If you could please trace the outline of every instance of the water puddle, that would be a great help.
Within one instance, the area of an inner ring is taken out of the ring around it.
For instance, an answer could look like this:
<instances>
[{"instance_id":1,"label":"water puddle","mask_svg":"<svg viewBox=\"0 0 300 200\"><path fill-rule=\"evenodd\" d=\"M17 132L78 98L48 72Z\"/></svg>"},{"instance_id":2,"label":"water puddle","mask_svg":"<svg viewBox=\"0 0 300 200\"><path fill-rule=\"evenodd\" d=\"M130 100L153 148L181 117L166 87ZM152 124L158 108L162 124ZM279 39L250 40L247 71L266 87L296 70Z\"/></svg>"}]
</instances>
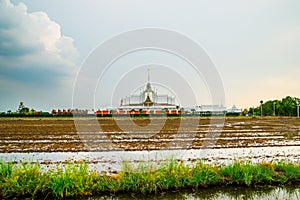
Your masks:
<instances>
[{"instance_id":1,"label":"water puddle","mask_svg":"<svg viewBox=\"0 0 300 200\"><path fill-rule=\"evenodd\" d=\"M273 161L300 162L300 146L284 146L280 147L276 146L274 147L260 147L238 148L199 149L181 150L165 150L143 151L113 151L91 152L41 152L19 153L0 153L0 160L7 162L9 161L14 162L33 162L49 165L53 164L84 161L88 163L91 169L101 172L107 172L107 173L119 171L121 170L121 166L124 161L136 164L143 162L148 163L153 163L157 164L172 159L181 160L188 164L191 164L197 161L201 160L205 163L219 165L229 165L237 160L242 161L249 161L253 163L256 163L264 161L269 162Z\"/></svg>"},{"instance_id":2,"label":"water puddle","mask_svg":"<svg viewBox=\"0 0 300 200\"><path fill-rule=\"evenodd\" d=\"M177 191L169 192L157 195L145 196L138 195L132 194L126 194L111 196L104 196L84 198L81 200L97 200L110 199L121 200L135 199L139 199L170 200L178 199L195 200L202 199L209 200L233 200L231 199L238 200L249 200L247 199L256 200L269 200L273 199L288 200L296 200L300 199L300 189L294 186L290 186L288 187L260 187L256 188L242 187L215 187L200 189L196 191Z\"/></svg>"}]
</instances>

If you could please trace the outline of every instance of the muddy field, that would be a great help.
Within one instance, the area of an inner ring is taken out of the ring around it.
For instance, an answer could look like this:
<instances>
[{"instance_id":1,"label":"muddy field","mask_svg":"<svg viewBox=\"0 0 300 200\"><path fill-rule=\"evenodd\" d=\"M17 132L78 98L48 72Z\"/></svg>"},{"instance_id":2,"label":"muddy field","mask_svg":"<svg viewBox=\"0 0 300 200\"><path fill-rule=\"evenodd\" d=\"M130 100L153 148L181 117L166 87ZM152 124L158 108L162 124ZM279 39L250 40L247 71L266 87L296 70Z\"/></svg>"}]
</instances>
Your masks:
<instances>
[{"instance_id":1,"label":"muddy field","mask_svg":"<svg viewBox=\"0 0 300 200\"><path fill-rule=\"evenodd\" d=\"M166 119L162 118L142 119L138 118L133 120L124 118L114 119L99 119L96 125L92 120L86 119L76 120L76 126L73 120L54 119L44 120L30 119L6 120L0 119L0 153L23 152L78 152L93 151L97 152L102 151L131 151L152 150L181 149L218 148L264 147L285 146L300 146L300 120L297 118L281 118L277 117L263 118L226 118L224 122L212 123L209 118L170 118Z\"/></svg>"}]
</instances>

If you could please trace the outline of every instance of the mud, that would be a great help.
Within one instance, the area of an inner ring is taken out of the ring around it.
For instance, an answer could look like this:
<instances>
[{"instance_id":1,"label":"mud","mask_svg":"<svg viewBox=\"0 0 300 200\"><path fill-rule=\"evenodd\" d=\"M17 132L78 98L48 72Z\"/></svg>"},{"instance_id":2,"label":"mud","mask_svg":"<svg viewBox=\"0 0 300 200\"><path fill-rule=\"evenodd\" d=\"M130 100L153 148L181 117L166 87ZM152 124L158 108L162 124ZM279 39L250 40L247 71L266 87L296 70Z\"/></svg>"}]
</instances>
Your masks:
<instances>
[{"instance_id":1,"label":"mud","mask_svg":"<svg viewBox=\"0 0 300 200\"><path fill-rule=\"evenodd\" d=\"M214 134L214 125L209 118L177 118L129 119L125 118L107 119L99 119L96 125L90 120L80 120L75 122L80 124L80 132L77 131L74 121L70 120L27 120L23 119L17 120L0 120L0 153L25 152L79 152L120 151L166 150L194 149L207 148L228 148L261 147L300 146L300 120L297 118L282 118L278 117L262 118L226 118L223 127Z\"/></svg>"}]
</instances>

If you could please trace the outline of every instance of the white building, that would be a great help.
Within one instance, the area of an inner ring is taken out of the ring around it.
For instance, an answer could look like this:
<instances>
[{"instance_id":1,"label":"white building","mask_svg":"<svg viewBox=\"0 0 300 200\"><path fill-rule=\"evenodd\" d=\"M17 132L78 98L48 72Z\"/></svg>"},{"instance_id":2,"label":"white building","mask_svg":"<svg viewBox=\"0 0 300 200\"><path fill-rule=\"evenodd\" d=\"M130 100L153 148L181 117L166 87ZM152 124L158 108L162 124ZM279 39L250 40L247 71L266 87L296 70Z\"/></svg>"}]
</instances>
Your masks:
<instances>
[{"instance_id":1,"label":"white building","mask_svg":"<svg viewBox=\"0 0 300 200\"><path fill-rule=\"evenodd\" d=\"M158 94L157 89L152 86L150 82L150 71L148 68L148 81L144 90L139 90L141 91L137 94L133 94L124 98L121 99L119 110L140 109L154 110L169 109L174 109L178 108L178 107L175 102L175 98L166 94Z\"/></svg>"},{"instance_id":2,"label":"white building","mask_svg":"<svg viewBox=\"0 0 300 200\"><path fill-rule=\"evenodd\" d=\"M232 107L233 108L227 109L227 113L242 113L242 109L238 109L234 104Z\"/></svg>"},{"instance_id":3,"label":"white building","mask_svg":"<svg viewBox=\"0 0 300 200\"><path fill-rule=\"evenodd\" d=\"M184 108L185 114L205 115L211 115L209 114L216 115L223 115L227 113L228 114L234 114L236 115L242 113L242 109L238 109L234 104L232 108L228 109L225 106L221 105L197 105L199 106L191 107L186 107Z\"/></svg>"}]
</instances>

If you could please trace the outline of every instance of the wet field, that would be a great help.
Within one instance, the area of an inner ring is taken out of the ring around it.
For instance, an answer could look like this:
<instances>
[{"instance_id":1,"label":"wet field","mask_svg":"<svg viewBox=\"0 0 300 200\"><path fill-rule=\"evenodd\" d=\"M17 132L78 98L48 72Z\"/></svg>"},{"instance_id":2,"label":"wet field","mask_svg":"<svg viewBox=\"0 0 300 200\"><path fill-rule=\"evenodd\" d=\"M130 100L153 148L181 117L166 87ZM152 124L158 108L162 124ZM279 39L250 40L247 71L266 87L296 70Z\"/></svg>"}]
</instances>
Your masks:
<instances>
[{"instance_id":1,"label":"wet field","mask_svg":"<svg viewBox=\"0 0 300 200\"><path fill-rule=\"evenodd\" d=\"M186 163L191 163L201 160L209 164L224 165L232 163L237 160L242 161L260 162L265 161L269 162L276 161L300 162L300 120L296 118L281 118L277 117L263 118L234 118L218 119L214 121L209 118L187 118L134 118L100 119L96 121L88 118L74 121L70 119L66 120L62 119L28 119L0 120L0 160L13 162L26 161L38 162L49 166L61 163L84 161L90 163L91 168L102 172L113 173L120 170L123 160L138 164L142 162L160 163L170 159L182 160Z\"/></svg>"},{"instance_id":2,"label":"wet field","mask_svg":"<svg viewBox=\"0 0 300 200\"><path fill-rule=\"evenodd\" d=\"M185 117L187 118L134 118L115 118L91 119L87 118L74 120L61 118L57 119L0 119L0 160L7 162L38 162L45 170L57 167L66 163L86 162L91 170L107 174L119 173L125 161L137 166L142 163L154 164L158 165L171 159L181 161L192 165L200 160L206 164L226 165L239 161L248 161L252 163L263 162L300 162L300 120L296 118L265 117L261 118L217 118L213 120L209 118ZM146 196L136 196L132 194L100 196L84 198L93 200L102 199L130 199L134 198L151 199L300 199L300 192L297 186L289 186L287 187L263 187L259 188L241 187L214 187L183 191L171 191L156 195Z\"/></svg>"},{"instance_id":3,"label":"wet field","mask_svg":"<svg viewBox=\"0 0 300 200\"><path fill-rule=\"evenodd\" d=\"M171 118L137 119L133 120L126 118L119 119L106 119L98 120L97 124L89 119L76 121L76 127L73 120L23 120L0 120L0 153L23 152L62 152L121 151L164 150L212 148L237 148L262 147L300 146L300 120L296 118L226 118L224 123L216 124L212 124L210 119L206 118Z\"/></svg>"}]
</instances>

